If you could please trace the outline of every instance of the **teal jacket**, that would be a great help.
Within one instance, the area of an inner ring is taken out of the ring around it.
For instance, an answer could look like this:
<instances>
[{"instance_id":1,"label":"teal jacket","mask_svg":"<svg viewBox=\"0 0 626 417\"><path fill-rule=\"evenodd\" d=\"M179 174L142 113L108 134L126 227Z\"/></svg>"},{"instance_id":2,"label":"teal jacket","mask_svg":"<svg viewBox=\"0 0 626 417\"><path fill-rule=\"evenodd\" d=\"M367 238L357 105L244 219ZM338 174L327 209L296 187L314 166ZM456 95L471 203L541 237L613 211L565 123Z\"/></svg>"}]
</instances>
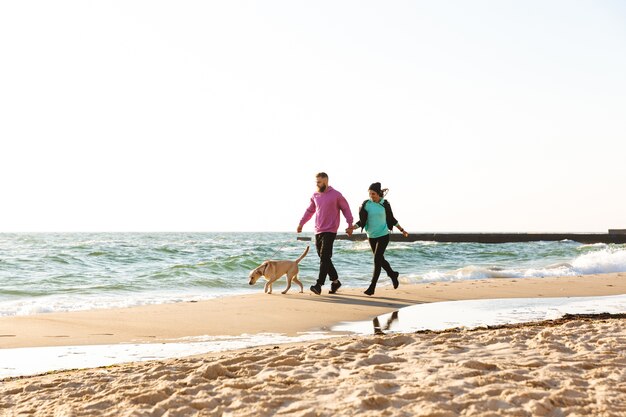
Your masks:
<instances>
[{"instance_id":1,"label":"teal jacket","mask_svg":"<svg viewBox=\"0 0 626 417\"><path fill-rule=\"evenodd\" d=\"M385 210L385 215L386 225L388 230L392 230L398 223L393 214L390 203L384 199L381 200L381 203L375 203L369 199L368 199L363 202L359 208L359 221L354 225L362 229L366 226L368 218L368 213L366 207L368 203L373 204L379 204L383 206Z\"/></svg>"}]
</instances>

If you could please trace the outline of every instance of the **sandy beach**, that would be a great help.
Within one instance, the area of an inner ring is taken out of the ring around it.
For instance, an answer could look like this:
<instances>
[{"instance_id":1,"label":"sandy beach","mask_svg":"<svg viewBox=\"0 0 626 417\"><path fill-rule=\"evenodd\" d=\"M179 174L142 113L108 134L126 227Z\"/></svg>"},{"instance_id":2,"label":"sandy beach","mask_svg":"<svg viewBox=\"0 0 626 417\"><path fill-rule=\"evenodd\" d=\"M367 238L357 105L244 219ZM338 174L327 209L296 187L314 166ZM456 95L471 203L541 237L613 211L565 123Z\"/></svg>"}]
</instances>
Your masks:
<instances>
[{"instance_id":1,"label":"sandy beach","mask_svg":"<svg viewBox=\"0 0 626 417\"><path fill-rule=\"evenodd\" d=\"M50 1L0 1L0 115L2 202L0 213L0 417L454 417L626 417L626 202L625 185L626 1L399 1Z\"/></svg>"},{"instance_id":2,"label":"sandy beach","mask_svg":"<svg viewBox=\"0 0 626 417\"><path fill-rule=\"evenodd\" d=\"M337 340L300 345L257 348L245 351L183 359L121 365L105 368L65 372L2 382L0 390L0 416L271 416L275 415L320 416L626 416L626 318L616 319L578 319L484 330L341 338Z\"/></svg>"},{"instance_id":3,"label":"sandy beach","mask_svg":"<svg viewBox=\"0 0 626 417\"><path fill-rule=\"evenodd\" d=\"M346 336L332 340L255 348L186 358L117 365L111 367L50 373L46 375L3 380L0 390L0 416L260 416L283 415L308 416L366 415L411 416L502 416L571 415L618 416L626 414L626 318L576 319L517 325L504 328L371 336ZM271 332L290 333L323 329L340 321L362 320L418 303L467 299L617 295L626 293L626 274L613 274L537 279L499 279L400 286L398 290L382 286L372 298L361 295L359 289L348 289L335 296L292 293L257 294L221 298L202 302L147 306L126 309L47 314L0 319L0 343L3 348L149 341L156 342L183 336Z\"/></svg>"},{"instance_id":4,"label":"sandy beach","mask_svg":"<svg viewBox=\"0 0 626 417\"><path fill-rule=\"evenodd\" d=\"M293 335L299 332L324 330L341 321L364 320L414 304L442 301L474 299L593 296L626 294L626 273L606 274L553 278L496 279L404 285L395 290L389 286L379 286L374 297L365 296L360 289L341 289L337 295L328 295L328 285L320 297L309 292L299 293L293 290L287 294L280 294L284 280L278 282L272 295L263 294L261 286L257 294L217 298L205 301L143 306L123 309L95 310L0 318L0 348L108 344L126 342L157 342L190 336L255 334L263 332Z\"/></svg>"}]
</instances>

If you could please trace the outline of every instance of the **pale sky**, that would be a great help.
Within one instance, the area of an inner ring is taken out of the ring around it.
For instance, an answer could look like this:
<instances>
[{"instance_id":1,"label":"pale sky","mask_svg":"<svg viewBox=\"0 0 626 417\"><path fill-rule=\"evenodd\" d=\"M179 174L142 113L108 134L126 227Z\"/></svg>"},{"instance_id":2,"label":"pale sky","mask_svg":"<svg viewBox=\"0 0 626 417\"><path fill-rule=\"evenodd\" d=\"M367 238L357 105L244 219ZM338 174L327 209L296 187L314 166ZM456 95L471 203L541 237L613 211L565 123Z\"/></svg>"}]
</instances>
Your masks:
<instances>
[{"instance_id":1,"label":"pale sky","mask_svg":"<svg viewBox=\"0 0 626 417\"><path fill-rule=\"evenodd\" d=\"M59 1L4 1L0 3L0 232L23 231L294 231L314 189L315 172L327 171L332 185L346 196L355 214L370 183L379 181L391 190L388 197L401 224L409 231L599 231L626 226L626 3L619 1L258 1ZM312 220L304 230L313 231Z\"/></svg>"}]
</instances>

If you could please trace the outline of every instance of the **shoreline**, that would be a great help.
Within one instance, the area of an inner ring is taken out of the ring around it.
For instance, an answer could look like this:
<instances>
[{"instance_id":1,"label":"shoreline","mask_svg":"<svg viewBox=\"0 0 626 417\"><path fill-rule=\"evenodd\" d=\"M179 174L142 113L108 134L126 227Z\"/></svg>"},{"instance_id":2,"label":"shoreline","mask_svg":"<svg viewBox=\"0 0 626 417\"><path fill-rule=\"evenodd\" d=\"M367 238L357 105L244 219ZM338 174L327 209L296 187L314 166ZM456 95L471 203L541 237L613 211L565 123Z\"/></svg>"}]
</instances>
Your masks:
<instances>
[{"instance_id":1,"label":"shoreline","mask_svg":"<svg viewBox=\"0 0 626 417\"><path fill-rule=\"evenodd\" d=\"M284 281L279 282L272 295L263 294L261 288L257 294L226 296L202 301L152 305L114 309L41 314L0 318L0 348L94 345L124 343L159 343L185 337L204 336L236 336L244 334L279 333L291 336L303 332L326 330L331 326L340 322L365 320L412 305L431 302L495 298L532 298L619 295L626 294L626 272L591 275L539 278L510 278L412 284L402 284L396 291L390 286L379 286L374 297L365 296L359 288L342 288L338 294L328 295L329 285L326 285L321 297L306 291L302 294L294 292L294 287L287 295L280 294Z\"/></svg>"},{"instance_id":2,"label":"shoreline","mask_svg":"<svg viewBox=\"0 0 626 417\"><path fill-rule=\"evenodd\" d=\"M400 332L373 334L346 334L324 339L316 339L309 341L295 341L283 343L275 343L264 345L186 355L182 357L177 357L135 361L120 362L109 365L52 370L35 374L0 377L0 382L10 382L63 374L68 373L84 372L92 370L105 369L154 363L160 363L185 360L215 360L252 351L281 349L302 348L311 344L317 344L340 343L346 340L352 340L376 338L383 337L383 338L413 335L433 335L466 334L470 335L477 332L507 330L540 328L544 329L566 325L571 322L583 322L588 323L596 321L604 322L616 320L626 324L626 313L592 313L588 314L567 314L559 318L525 322L521 323L482 326L471 328L461 328L457 327L440 330L419 330L412 332Z\"/></svg>"},{"instance_id":3,"label":"shoreline","mask_svg":"<svg viewBox=\"0 0 626 417\"><path fill-rule=\"evenodd\" d=\"M622 415L626 410L626 393L623 346L626 341L626 319L622 316L575 317L494 328L464 329L408 334L349 336L329 340L278 346L270 346L157 361L128 363L106 367L56 372L35 376L4 379L0 389L0 412L39 415L169 415L192 416L219 415L253 416L290 415L301 417L384 415L398 417L407 415L426 416L474 415L488 417L496 415L526 416L541 415Z\"/></svg>"}]
</instances>

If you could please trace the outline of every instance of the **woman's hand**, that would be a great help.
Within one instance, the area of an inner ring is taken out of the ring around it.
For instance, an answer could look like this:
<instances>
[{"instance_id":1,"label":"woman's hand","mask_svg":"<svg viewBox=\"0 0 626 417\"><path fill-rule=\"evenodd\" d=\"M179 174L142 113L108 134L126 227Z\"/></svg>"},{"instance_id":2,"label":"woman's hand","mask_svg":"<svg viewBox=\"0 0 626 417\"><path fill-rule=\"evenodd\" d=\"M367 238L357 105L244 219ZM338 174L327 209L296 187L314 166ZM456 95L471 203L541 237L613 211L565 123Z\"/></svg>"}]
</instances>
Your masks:
<instances>
[{"instance_id":1,"label":"woman's hand","mask_svg":"<svg viewBox=\"0 0 626 417\"><path fill-rule=\"evenodd\" d=\"M402 233L403 237L407 238L409 235L407 231L406 233L406 230L402 228L398 223L396 226L399 230Z\"/></svg>"}]
</instances>

